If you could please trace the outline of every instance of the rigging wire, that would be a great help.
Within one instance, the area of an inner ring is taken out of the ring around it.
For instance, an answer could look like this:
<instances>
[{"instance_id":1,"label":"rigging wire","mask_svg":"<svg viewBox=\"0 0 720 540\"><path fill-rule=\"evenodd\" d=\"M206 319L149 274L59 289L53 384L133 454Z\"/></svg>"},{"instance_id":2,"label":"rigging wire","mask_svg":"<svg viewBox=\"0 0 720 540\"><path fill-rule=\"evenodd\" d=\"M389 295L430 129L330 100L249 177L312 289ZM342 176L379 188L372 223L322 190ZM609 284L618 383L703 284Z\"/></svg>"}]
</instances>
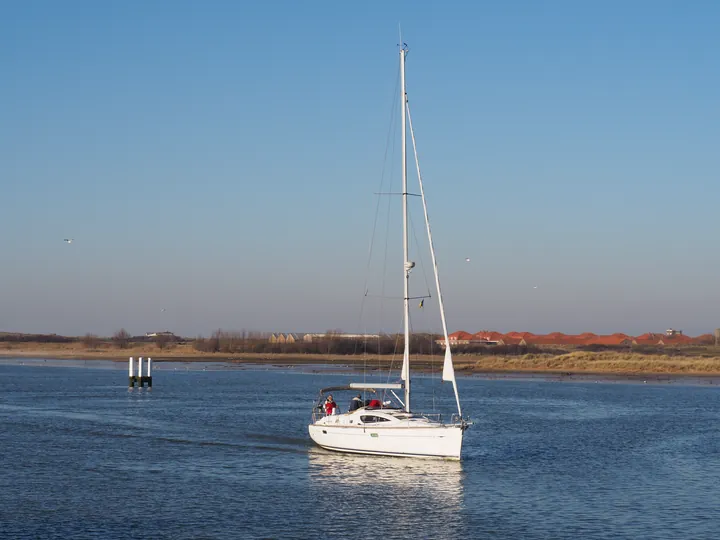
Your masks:
<instances>
[{"instance_id":1,"label":"rigging wire","mask_svg":"<svg viewBox=\"0 0 720 540\"><path fill-rule=\"evenodd\" d=\"M429 283L427 277L427 273L425 269L424 260L422 256L422 251L420 248L420 244L418 240L416 231L412 217L412 213L408 213L411 225L411 229L413 233L413 238L415 242L416 250L425 283L426 288L427 292L427 299L432 297Z\"/></svg>"},{"instance_id":2,"label":"rigging wire","mask_svg":"<svg viewBox=\"0 0 720 540\"><path fill-rule=\"evenodd\" d=\"M390 119L386 141L380 178L380 188L378 191L382 192L385 182L388 160L388 150L390 147L390 141L392 140L392 149L391 156L394 155L396 124L396 118L395 96L398 90L400 75L398 71L393 92L393 97L390 112ZM371 237L369 245L363 289L363 295L360 307L357 326L358 330L362 327L362 322L367 294L368 282L370 272L370 268L377 229L378 219L381 199L378 197L373 221ZM364 358L364 374L366 371L367 355L365 353ZM357 341L355 347L355 353L357 353Z\"/></svg>"},{"instance_id":3,"label":"rigging wire","mask_svg":"<svg viewBox=\"0 0 720 540\"><path fill-rule=\"evenodd\" d=\"M381 275L381 299L378 306L379 313L378 314L379 327L382 329L384 324L385 292L386 288L388 264L390 222L391 212L391 201L388 197L387 204L387 209L385 219L385 238L383 254L383 259ZM390 153L394 162L397 136L397 126L399 122L396 119L393 125L394 128L392 140L392 152ZM399 86L400 73L398 69L398 76L396 82L395 94L397 95ZM378 369L381 370L381 364L379 354L378 357ZM393 350L393 361L395 355L396 350Z\"/></svg>"},{"instance_id":4,"label":"rigging wire","mask_svg":"<svg viewBox=\"0 0 720 540\"><path fill-rule=\"evenodd\" d=\"M432 397L433 411L437 411L436 400L436 389L437 385L436 383L435 364L436 360L435 351L435 344L434 333L431 333L430 346L430 357L431 379Z\"/></svg>"},{"instance_id":5,"label":"rigging wire","mask_svg":"<svg viewBox=\"0 0 720 540\"><path fill-rule=\"evenodd\" d=\"M435 347L435 338L434 340L435 333L429 328L427 333L425 336L429 341L429 348L430 348L428 356L430 356L431 391L432 403L432 412L436 412L438 411L436 399L437 384L436 383L435 365L436 359L434 345ZM412 317L411 315L410 323L411 333L414 333L414 328L412 322ZM413 357L417 362L420 358L420 352Z\"/></svg>"},{"instance_id":6,"label":"rigging wire","mask_svg":"<svg viewBox=\"0 0 720 540\"><path fill-rule=\"evenodd\" d=\"M369 296L368 286L373 255L378 232L382 203L380 196L393 193L385 193L386 176L390 176L389 184L392 188L392 174L388 175L388 153L393 164L396 151L396 138L398 122L396 109L394 101L397 94L400 80L400 73L398 69L391 108L390 121L386 141L380 178L380 187L377 193L378 199L376 203L371 236L369 244L362 298L358 320L358 331L363 325L363 318L365 311L365 304ZM385 238L381 277L381 292L379 306L379 313L380 331L377 338L378 373L382 373L382 360L381 356L383 342L382 323L384 316L386 282L387 280L389 244L391 217L391 202L389 197L387 205L387 212L385 218ZM411 214L409 214L413 240L423 275L427 296L417 298L431 298L430 286L415 226ZM359 346L363 346L363 379L366 383L368 359L368 346L367 327L361 340L355 340L355 354ZM399 333L395 333L395 341L390 361L387 380L390 381L394 366L397 359L399 343L404 337ZM435 357L433 333L431 331L427 337L430 341L431 379L435 379ZM416 161L417 155L411 121L409 115L409 105L406 101L404 105L407 109ZM432 398L433 410L436 410L435 384L432 384ZM414 331L411 316L408 321L410 329ZM417 173L419 177L420 172L418 167ZM418 361L417 353L414 358Z\"/></svg>"},{"instance_id":7,"label":"rigging wire","mask_svg":"<svg viewBox=\"0 0 720 540\"><path fill-rule=\"evenodd\" d=\"M414 131L410 111L409 104L406 100L405 106L409 126L419 185L423 203L423 210L433 266L439 306L443 332L443 336L446 345L448 358L451 358L451 354L447 328L447 324L444 311L442 295L440 287L439 274L434 251L430 224L421 173L419 163ZM456 403L458 411L458 416L462 418L462 411L457 388L457 384L451 362L448 365L453 377L450 378L455 396ZM445 364L443 367L443 379L445 375Z\"/></svg>"},{"instance_id":8,"label":"rigging wire","mask_svg":"<svg viewBox=\"0 0 720 540\"><path fill-rule=\"evenodd\" d=\"M400 332L395 334L396 337L391 358L390 364L388 367L388 374L386 382L390 382L392 373L396 358L398 355L398 351L400 339ZM381 371L380 355L378 355L378 367ZM401 326L403 321L403 316L401 316L401 322L400 320Z\"/></svg>"}]
</instances>

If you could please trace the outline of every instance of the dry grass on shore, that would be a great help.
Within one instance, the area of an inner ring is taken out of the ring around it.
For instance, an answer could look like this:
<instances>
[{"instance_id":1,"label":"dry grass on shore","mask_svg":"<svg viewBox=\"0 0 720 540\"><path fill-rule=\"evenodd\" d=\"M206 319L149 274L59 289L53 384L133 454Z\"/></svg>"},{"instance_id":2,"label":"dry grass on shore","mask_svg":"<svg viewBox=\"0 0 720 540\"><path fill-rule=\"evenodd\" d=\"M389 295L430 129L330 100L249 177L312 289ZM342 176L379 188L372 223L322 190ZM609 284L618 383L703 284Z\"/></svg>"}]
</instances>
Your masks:
<instances>
[{"instance_id":1,"label":"dry grass on shore","mask_svg":"<svg viewBox=\"0 0 720 540\"><path fill-rule=\"evenodd\" d=\"M21 342L23 343L0 344L0 358L5 357L43 358L52 359L107 360L126 361L128 357L151 357L156 361L227 361L252 363L299 364L305 363L330 364L357 364L371 361L370 357L362 355L342 355L287 353L259 353L253 352L241 353L207 352L196 350L192 343L171 344L160 350L154 343L135 344L123 349L102 344L98 346L89 348L80 342L62 343L47 343ZM393 359L397 360L398 356L387 355L379 359L382 364L389 364ZM376 356L373 361L378 362Z\"/></svg>"},{"instance_id":2,"label":"dry grass on shore","mask_svg":"<svg viewBox=\"0 0 720 540\"><path fill-rule=\"evenodd\" d=\"M720 375L720 351L713 350L704 356L693 356L650 354L610 351L593 352L577 351L561 354L530 354L515 356L491 356L457 355L455 359L456 371L463 373L504 372L634 374ZM392 362L399 366L400 356L381 356L306 354L210 353L194 350L192 343L175 344L163 350L158 349L154 344L137 344L125 349L101 346L90 350L80 342L70 343L24 343L0 344L0 357L9 357L75 359L125 360L130 356L151 356L157 361L228 361L242 363L303 364L349 365L354 366L367 364L385 368ZM442 357L415 357L415 364L421 369L441 368Z\"/></svg>"},{"instance_id":3,"label":"dry grass on shore","mask_svg":"<svg viewBox=\"0 0 720 540\"><path fill-rule=\"evenodd\" d=\"M124 349L108 346L103 344L95 347L87 347L82 342L59 343L42 343L32 342L10 343L0 343L0 356L9 357L69 358L86 359L126 359L130 356L156 356L184 358L189 356L198 357L206 355L212 357L212 354L196 352L190 344L182 344L161 351L153 344L136 344Z\"/></svg>"},{"instance_id":4,"label":"dry grass on shore","mask_svg":"<svg viewBox=\"0 0 720 540\"><path fill-rule=\"evenodd\" d=\"M593 352L577 351L560 355L530 354L516 357L502 356L493 356L481 357L471 360L463 358L456 360L457 370L476 372L491 371L565 372L576 373L604 373L637 374L643 373L662 374L715 375L720 374L720 356L708 357L693 357L611 352Z\"/></svg>"}]
</instances>

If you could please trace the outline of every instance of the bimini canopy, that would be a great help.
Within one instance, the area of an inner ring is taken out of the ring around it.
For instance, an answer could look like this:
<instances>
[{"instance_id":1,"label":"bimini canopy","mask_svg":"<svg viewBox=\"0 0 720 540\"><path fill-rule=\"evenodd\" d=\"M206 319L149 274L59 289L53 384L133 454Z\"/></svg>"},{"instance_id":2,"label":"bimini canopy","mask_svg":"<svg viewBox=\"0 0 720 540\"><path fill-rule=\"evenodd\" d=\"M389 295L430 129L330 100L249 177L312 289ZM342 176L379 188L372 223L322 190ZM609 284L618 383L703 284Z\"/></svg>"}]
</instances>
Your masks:
<instances>
[{"instance_id":1,"label":"bimini canopy","mask_svg":"<svg viewBox=\"0 0 720 540\"><path fill-rule=\"evenodd\" d=\"M324 388L320 390L321 394L329 392L333 392L349 390L359 390L374 391L378 389L402 389L404 385L397 383L381 384L361 383L350 383L349 385L343 386L336 386Z\"/></svg>"}]
</instances>

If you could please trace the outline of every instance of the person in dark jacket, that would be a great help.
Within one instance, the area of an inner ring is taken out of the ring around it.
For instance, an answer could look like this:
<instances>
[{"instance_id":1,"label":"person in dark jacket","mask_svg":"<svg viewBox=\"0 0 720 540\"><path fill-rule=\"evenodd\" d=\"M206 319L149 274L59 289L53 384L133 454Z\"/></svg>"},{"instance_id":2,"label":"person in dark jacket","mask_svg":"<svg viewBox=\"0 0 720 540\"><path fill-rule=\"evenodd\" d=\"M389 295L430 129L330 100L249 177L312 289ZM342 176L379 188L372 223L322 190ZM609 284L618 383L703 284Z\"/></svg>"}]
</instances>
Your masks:
<instances>
[{"instance_id":1,"label":"person in dark jacket","mask_svg":"<svg viewBox=\"0 0 720 540\"><path fill-rule=\"evenodd\" d=\"M351 412L356 410L362 407L364 405L363 404L360 393L357 396L353 397L350 403L349 410Z\"/></svg>"}]
</instances>

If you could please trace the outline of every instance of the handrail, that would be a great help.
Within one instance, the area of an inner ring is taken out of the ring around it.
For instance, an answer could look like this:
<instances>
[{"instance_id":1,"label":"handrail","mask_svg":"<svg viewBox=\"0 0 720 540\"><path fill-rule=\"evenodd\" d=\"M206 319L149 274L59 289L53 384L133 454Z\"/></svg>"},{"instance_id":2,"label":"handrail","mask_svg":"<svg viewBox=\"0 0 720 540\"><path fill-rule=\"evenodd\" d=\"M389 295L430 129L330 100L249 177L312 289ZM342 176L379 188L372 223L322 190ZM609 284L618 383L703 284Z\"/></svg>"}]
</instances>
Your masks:
<instances>
[{"instance_id":1,"label":"handrail","mask_svg":"<svg viewBox=\"0 0 720 540\"><path fill-rule=\"evenodd\" d=\"M451 414L449 425L460 425L463 430L467 429L473 422L469 418L461 416L457 414ZM329 415L326 414L322 406L315 406L312 411L311 416L313 425L321 419ZM423 417L435 422L443 423L443 413L420 413L411 413L415 416ZM370 412L377 411L381 411L384 409L366 409ZM345 413L338 413L338 415L343 414L347 414Z\"/></svg>"}]
</instances>

